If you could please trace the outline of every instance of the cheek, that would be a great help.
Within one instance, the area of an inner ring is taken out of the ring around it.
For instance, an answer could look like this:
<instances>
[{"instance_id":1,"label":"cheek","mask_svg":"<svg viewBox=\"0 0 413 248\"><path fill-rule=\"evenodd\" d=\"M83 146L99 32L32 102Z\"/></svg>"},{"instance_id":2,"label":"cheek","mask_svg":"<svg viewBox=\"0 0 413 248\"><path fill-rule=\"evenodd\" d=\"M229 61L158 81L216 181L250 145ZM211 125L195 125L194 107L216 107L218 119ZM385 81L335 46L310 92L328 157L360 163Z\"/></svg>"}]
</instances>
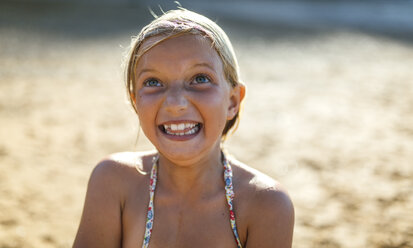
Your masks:
<instances>
[{"instance_id":1,"label":"cheek","mask_svg":"<svg viewBox=\"0 0 413 248\"><path fill-rule=\"evenodd\" d=\"M148 108L156 106L160 99L161 98L159 93L149 93L142 91L138 91L137 94L136 100L137 108L141 110L144 110Z\"/></svg>"},{"instance_id":2,"label":"cheek","mask_svg":"<svg viewBox=\"0 0 413 248\"><path fill-rule=\"evenodd\" d=\"M218 119L222 119L222 118L226 120L226 116L229 102L229 97L227 92L226 91L218 90L210 90L212 91L204 92L201 94L197 94L193 97L197 100L194 101L198 103L198 107L203 109L205 111L201 111L205 114L208 114L208 116L214 116L214 118Z\"/></svg>"},{"instance_id":3,"label":"cheek","mask_svg":"<svg viewBox=\"0 0 413 248\"><path fill-rule=\"evenodd\" d=\"M159 104L158 105L159 100L158 98L154 96L142 95L138 93L138 95L136 98L136 107L138 115L140 121L142 126L149 122L149 121L153 122L156 116L157 111L156 109Z\"/></svg>"}]
</instances>

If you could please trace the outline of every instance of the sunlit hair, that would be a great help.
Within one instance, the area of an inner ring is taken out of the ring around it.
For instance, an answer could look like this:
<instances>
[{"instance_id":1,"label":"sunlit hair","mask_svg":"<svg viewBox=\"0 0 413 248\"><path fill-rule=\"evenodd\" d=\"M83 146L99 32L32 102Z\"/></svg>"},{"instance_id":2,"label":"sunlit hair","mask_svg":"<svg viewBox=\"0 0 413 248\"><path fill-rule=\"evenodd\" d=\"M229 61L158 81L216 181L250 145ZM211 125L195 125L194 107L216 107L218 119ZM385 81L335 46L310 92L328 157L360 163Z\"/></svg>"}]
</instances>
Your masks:
<instances>
[{"instance_id":1,"label":"sunlit hair","mask_svg":"<svg viewBox=\"0 0 413 248\"><path fill-rule=\"evenodd\" d=\"M135 100L135 71L137 63L143 54L156 45L168 39L185 34L189 34L200 35L209 39L212 45L222 60L225 78L232 87L234 87L239 84L239 72L238 63L231 43L225 32L214 22L206 17L191 11L181 8L175 10L171 10L158 17L142 29L138 36L132 38L131 47L126 59L126 86L129 99L136 113L137 111ZM236 129L239 117L239 111L232 119L227 122L223 131L223 139L227 134L232 128ZM156 36L162 37L154 43L147 47L142 47L143 42L149 38Z\"/></svg>"}]
</instances>

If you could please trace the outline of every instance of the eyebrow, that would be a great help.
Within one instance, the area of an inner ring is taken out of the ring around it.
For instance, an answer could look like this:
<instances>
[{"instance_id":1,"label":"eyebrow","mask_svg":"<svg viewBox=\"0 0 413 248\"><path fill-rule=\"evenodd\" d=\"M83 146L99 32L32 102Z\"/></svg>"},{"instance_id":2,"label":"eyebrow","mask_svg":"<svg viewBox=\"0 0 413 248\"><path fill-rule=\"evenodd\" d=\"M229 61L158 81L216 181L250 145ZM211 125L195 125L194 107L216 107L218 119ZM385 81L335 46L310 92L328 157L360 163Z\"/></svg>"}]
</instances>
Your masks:
<instances>
[{"instance_id":1,"label":"eyebrow","mask_svg":"<svg viewBox=\"0 0 413 248\"><path fill-rule=\"evenodd\" d=\"M159 72L155 69L147 68L145 68L141 70L137 76L139 78L143 73L150 72Z\"/></svg>"},{"instance_id":2,"label":"eyebrow","mask_svg":"<svg viewBox=\"0 0 413 248\"><path fill-rule=\"evenodd\" d=\"M193 65L192 67L191 65L191 68L200 67L206 67L212 70L215 70L214 67L212 67L209 63L205 62L201 62L203 63L198 63Z\"/></svg>"},{"instance_id":3,"label":"eyebrow","mask_svg":"<svg viewBox=\"0 0 413 248\"><path fill-rule=\"evenodd\" d=\"M212 70L215 70L214 67L212 67L209 63L205 62L200 62L202 63L197 63L191 66L190 69L198 67L206 67ZM152 72L160 72L155 69L149 68L145 68L141 70L140 70L139 74L137 75L138 79L143 73Z\"/></svg>"}]
</instances>

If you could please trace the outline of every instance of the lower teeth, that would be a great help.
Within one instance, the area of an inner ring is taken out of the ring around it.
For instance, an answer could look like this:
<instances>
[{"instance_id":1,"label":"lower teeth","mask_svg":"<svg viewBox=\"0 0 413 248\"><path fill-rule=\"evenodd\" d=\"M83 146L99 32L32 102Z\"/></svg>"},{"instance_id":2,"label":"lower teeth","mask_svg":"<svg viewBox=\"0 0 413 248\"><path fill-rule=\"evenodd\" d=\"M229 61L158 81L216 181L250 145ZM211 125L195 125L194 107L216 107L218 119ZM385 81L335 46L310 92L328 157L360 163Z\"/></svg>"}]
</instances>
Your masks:
<instances>
[{"instance_id":1,"label":"lower teeth","mask_svg":"<svg viewBox=\"0 0 413 248\"><path fill-rule=\"evenodd\" d=\"M196 133L199 129L198 125L197 127L196 125L194 128L186 132L178 133L173 133L167 130L165 130L166 133L172 135L179 136L190 135Z\"/></svg>"}]
</instances>

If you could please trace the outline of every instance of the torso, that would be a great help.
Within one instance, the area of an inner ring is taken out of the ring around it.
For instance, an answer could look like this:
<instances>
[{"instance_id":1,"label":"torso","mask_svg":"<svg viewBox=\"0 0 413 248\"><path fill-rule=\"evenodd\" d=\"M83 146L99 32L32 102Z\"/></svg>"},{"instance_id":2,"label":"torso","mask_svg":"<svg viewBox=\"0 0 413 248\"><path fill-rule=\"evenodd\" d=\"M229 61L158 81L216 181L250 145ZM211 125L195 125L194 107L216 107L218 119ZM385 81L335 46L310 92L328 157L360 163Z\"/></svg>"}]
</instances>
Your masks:
<instances>
[{"instance_id":1,"label":"torso","mask_svg":"<svg viewBox=\"0 0 413 248\"><path fill-rule=\"evenodd\" d=\"M229 213L225 196L224 181L221 189L210 195L200 197L197 201L188 201L183 197L172 196L163 192L161 187L156 189L154 204L156 211L152 233L149 244L149 248L164 247L209 247L236 248L237 244L230 226ZM124 193L121 204L122 248L132 248L140 247L143 242L149 197L150 174L154 153L141 154L133 153L124 153L115 155L114 160L120 164ZM234 175L233 180L235 196L234 205L238 233L242 244L246 244L249 218L248 213L255 210L251 209L251 200L256 189L250 185L254 175L254 171L250 171L235 161L230 161Z\"/></svg>"}]
</instances>

